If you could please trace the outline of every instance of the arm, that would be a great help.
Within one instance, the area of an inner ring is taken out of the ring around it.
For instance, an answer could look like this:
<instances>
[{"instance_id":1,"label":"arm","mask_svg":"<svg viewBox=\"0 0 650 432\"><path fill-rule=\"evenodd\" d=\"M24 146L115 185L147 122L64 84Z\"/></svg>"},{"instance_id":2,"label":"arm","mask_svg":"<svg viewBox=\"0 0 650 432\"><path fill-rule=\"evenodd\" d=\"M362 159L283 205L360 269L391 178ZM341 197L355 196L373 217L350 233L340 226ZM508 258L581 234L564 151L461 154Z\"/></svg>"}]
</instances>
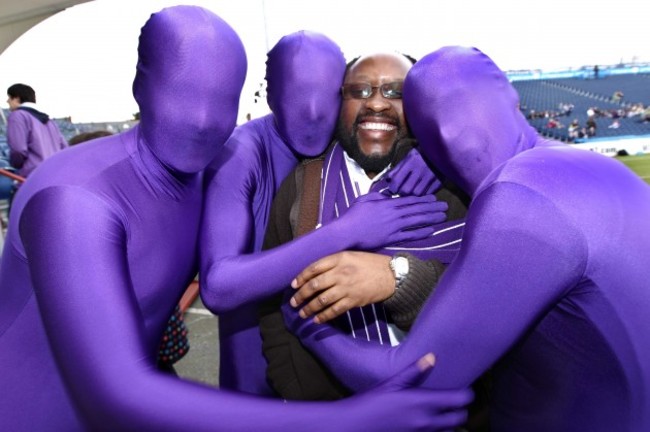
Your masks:
<instances>
[{"instance_id":1,"label":"arm","mask_svg":"<svg viewBox=\"0 0 650 432\"><path fill-rule=\"evenodd\" d=\"M371 250L386 244L392 244L430 235L433 231L430 224L445 217L443 212L447 207L446 203L436 202L434 197L385 199L380 194L371 194L363 197L342 217L312 232L274 249L257 253L251 253L252 212L246 196L236 191L224 191L220 183L228 179L228 184L239 185L237 178L226 174L235 170L221 167L208 188L203 220L201 254L201 294L206 306L217 314L250 302L278 293L290 283L294 276L310 263L324 256L344 249L356 249ZM250 190L254 190L253 185L246 185ZM236 169L242 170L241 164Z\"/></svg>"},{"instance_id":2,"label":"arm","mask_svg":"<svg viewBox=\"0 0 650 432\"><path fill-rule=\"evenodd\" d=\"M482 192L470 207L464 239L460 254L449 267L403 343L391 349L349 338L328 326L320 326L299 318L290 306L282 305L288 324L301 338L304 344L311 350L347 385L357 390L368 387L428 349L436 352L440 363L427 381L428 387L443 388L468 385L490 366L581 278L586 261L587 249L581 233L554 205L534 191L515 184L497 184ZM469 350L474 355L465 357Z\"/></svg>"},{"instance_id":3,"label":"arm","mask_svg":"<svg viewBox=\"0 0 650 432\"><path fill-rule=\"evenodd\" d=\"M428 358L407 368L400 374L370 393L334 404L289 404L240 395L177 379L157 371L144 342L144 322L131 285L126 258L126 233L124 223L108 204L82 189L67 187L53 187L37 193L25 207L19 224L40 311L60 374L80 416L91 430L195 431L285 431L289 429L327 431L334 425L346 430L358 430L366 426L376 430L417 430L418 423L438 428L449 428L462 422L465 416L461 407L470 400L466 391L434 392L410 388L428 374L433 362ZM399 414L403 410L409 410L409 419ZM376 406L386 407L379 414Z\"/></svg>"},{"instance_id":4,"label":"arm","mask_svg":"<svg viewBox=\"0 0 650 432\"><path fill-rule=\"evenodd\" d=\"M403 330L409 329L426 300L433 290L446 266L434 259L425 261L406 253L395 254L406 257L409 261L409 274L400 289L396 291L394 275L389 266L390 256L374 253L351 251L344 251L321 259L307 267L292 282L292 287L297 290L290 300L291 306L301 308L299 314L303 319L314 315L314 321L320 324L339 316L352 308L383 301L389 311L394 322Z\"/></svg>"},{"instance_id":5,"label":"arm","mask_svg":"<svg viewBox=\"0 0 650 432\"><path fill-rule=\"evenodd\" d=\"M291 299L291 305L296 307L304 302L309 301L300 311L300 315L303 319L317 313L314 320L318 323L323 323L340 315L353 307L383 301L396 325L403 330L408 330L445 270L446 265L434 258L424 261L410 254L402 252L395 255L408 256L410 271L399 292L395 292L395 281L388 265L389 257L377 254L357 252L342 252L321 259L303 270L292 282L292 287L298 291ZM446 184L436 192L437 199L448 204L447 218L451 221L466 217L467 207L457 189L451 184ZM283 215L275 220L289 220L289 215ZM403 168L405 160L397 166Z\"/></svg>"},{"instance_id":6,"label":"arm","mask_svg":"<svg viewBox=\"0 0 650 432\"><path fill-rule=\"evenodd\" d=\"M19 169L23 166L28 154L28 148L27 144L29 131L28 128L28 124L25 120L24 114L14 111L9 118L7 128L7 142L10 148L10 164L15 168Z\"/></svg>"}]
</instances>

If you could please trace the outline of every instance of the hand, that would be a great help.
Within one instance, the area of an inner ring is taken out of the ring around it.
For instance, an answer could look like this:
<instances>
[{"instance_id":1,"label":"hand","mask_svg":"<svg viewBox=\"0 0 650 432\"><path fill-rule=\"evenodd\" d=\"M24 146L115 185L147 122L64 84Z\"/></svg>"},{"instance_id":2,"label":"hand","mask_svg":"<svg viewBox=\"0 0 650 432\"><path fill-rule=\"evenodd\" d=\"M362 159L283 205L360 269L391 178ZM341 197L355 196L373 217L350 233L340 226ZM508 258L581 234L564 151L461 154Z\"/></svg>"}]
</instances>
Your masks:
<instances>
[{"instance_id":1,"label":"hand","mask_svg":"<svg viewBox=\"0 0 650 432\"><path fill-rule=\"evenodd\" d=\"M433 431L450 430L465 423L467 419L467 411L465 407L474 397L469 389L453 390L430 390L417 387L431 371L435 361L433 354L427 354L372 390L346 400L342 402L353 404L352 410L357 418L359 430L388 431L417 431L422 430Z\"/></svg>"},{"instance_id":2,"label":"hand","mask_svg":"<svg viewBox=\"0 0 650 432\"><path fill-rule=\"evenodd\" d=\"M328 321L344 313L353 308L382 301L393 295L395 288L395 281L394 276L389 266L390 256L365 252L345 251L328 256L313 263L299 274L292 282L292 287L297 290L290 301L291 306L297 307L307 301L309 302L300 309L299 316L304 319L317 313L313 321L318 324Z\"/></svg>"},{"instance_id":3,"label":"hand","mask_svg":"<svg viewBox=\"0 0 650 432\"><path fill-rule=\"evenodd\" d=\"M407 197L389 198L379 193L369 193L358 198L343 216L329 223L336 228L333 235L342 237L351 241L349 249L374 250L384 247L410 241L421 240L433 234L434 230L431 226L446 221L447 203L437 201L434 195L429 195L421 197Z\"/></svg>"},{"instance_id":4,"label":"hand","mask_svg":"<svg viewBox=\"0 0 650 432\"><path fill-rule=\"evenodd\" d=\"M429 166L426 163L417 149L411 149L404 159L397 164L394 168L387 172L383 178L384 184L393 195L396 194L402 196L419 196L430 195L436 192L441 187L441 183Z\"/></svg>"}]
</instances>

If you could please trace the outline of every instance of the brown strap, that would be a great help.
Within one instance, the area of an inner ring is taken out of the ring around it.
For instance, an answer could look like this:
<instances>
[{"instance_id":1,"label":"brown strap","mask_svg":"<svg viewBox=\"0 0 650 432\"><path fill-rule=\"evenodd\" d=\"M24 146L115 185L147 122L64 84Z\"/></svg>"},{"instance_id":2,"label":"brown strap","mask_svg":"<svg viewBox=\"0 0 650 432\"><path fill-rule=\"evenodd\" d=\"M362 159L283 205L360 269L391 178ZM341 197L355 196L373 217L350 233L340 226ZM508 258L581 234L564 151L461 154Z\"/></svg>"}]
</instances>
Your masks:
<instances>
[{"instance_id":1,"label":"brown strap","mask_svg":"<svg viewBox=\"0 0 650 432\"><path fill-rule=\"evenodd\" d=\"M297 236L303 235L315 229L318 219L318 215L320 196L321 177L323 161L322 159L315 159L303 163L303 179L302 184L298 184L297 189L302 186L302 190L299 194L300 200L297 229Z\"/></svg>"}]
</instances>

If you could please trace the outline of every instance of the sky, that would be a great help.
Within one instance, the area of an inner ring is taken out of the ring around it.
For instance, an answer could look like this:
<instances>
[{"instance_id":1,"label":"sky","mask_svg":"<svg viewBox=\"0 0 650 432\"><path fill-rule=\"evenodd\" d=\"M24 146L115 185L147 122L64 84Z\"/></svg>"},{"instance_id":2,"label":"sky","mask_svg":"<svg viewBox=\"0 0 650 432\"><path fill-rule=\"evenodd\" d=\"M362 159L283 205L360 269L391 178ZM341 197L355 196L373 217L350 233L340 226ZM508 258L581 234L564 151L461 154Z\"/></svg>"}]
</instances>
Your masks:
<instances>
[{"instance_id":1,"label":"sky","mask_svg":"<svg viewBox=\"0 0 650 432\"><path fill-rule=\"evenodd\" d=\"M445 45L475 46L487 54L504 70L536 69L551 70L637 61L650 62L650 50L644 37L647 27L644 0L618 0L614 2L598 2L579 0L512 1L508 0L402 0L398 1L373 0L195 0L187 2L208 8L226 20L239 33L247 52L249 68L240 103L239 121L243 122L248 112L254 118L268 113L266 102L255 97L255 92L263 86L266 53L283 35L303 29L324 33L339 44L348 60L358 55L381 51L399 51L418 58ZM0 55L0 85L6 88L17 81L29 84L36 90L38 104L53 117L72 117L73 122L104 122L129 120L138 109L131 92L137 57L137 42L140 29L151 14L166 6L180 4L178 0L96 0L75 6L44 21L24 34Z\"/></svg>"}]
</instances>

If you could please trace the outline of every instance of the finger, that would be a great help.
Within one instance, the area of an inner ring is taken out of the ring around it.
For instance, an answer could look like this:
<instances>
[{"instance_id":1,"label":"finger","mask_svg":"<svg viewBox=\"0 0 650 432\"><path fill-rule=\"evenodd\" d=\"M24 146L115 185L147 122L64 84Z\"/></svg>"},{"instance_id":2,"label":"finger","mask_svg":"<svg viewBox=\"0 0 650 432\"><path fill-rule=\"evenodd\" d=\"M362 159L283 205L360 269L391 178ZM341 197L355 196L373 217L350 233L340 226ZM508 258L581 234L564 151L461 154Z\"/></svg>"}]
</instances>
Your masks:
<instances>
[{"instance_id":1,"label":"finger","mask_svg":"<svg viewBox=\"0 0 650 432\"><path fill-rule=\"evenodd\" d=\"M435 228L428 226L423 227L413 228L406 230L402 231L393 235L391 244L401 244L407 242L422 240L431 237L435 232Z\"/></svg>"},{"instance_id":2,"label":"finger","mask_svg":"<svg viewBox=\"0 0 650 432\"><path fill-rule=\"evenodd\" d=\"M293 279L291 285L295 290L300 288L312 279L332 269L338 261L336 256L339 254L333 254L320 259L311 264Z\"/></svg>"},{"instance_id":3,"label":"finger","mask_svg":"<svg viewBox=\"0 0 650 432\"><path fill-rule=\"evenodd\" d=\"M444 407L445 409L450 411L460 409L466 406L474 400L474 393L469 389L456 389L452 390L437 390L431 393L428 398L429 402L432 406Z\"/></svg>"},{"instance_id":4,"label":"finger","mask_svg":"<svg viewBox=\"0 0 650 432\"><path fill-rule=\"evenodd\" d=\"M410 169L403 173L403 167L400 165L392 171L388 173L387 179L390 184L392 189L398 189L408 180L412 173L411 173Z\"/></svg>"},{"instance_id":5,"label":"finger","mask_svg":"<svg viewBox=\"0 0 650 432\"><path fill-rule=\"evenodd\" d=\"M381 384L378 388L385 391L396 391L416 386L422 383L430 373L435 363L435 357L432 353L428 353L409 365L401 371Z\"/></svg>"},{"instance_id":6,"label":"finger","mask_svg":"<svg viewBox=\"0 0 650 432\"><path fill-rule=\"evenodd\" d=\"M335 319L356 306L346 298L342 298L342 299L325 309L314 317L314 322L318 324L322 324L326 322Z\"/></svg>"},{"instance_id":7,"label":"finger","mask_svg":"<svg viewBox=\"0 0 650 432\"><path fill-rule=\"evenodd\" d=\"M440 181L434 176L433 176L426 182L427 183L422 185L423 190L422 191L421 195L427 195L435 193L440 187L441 185Z\"/></svg>"},{"instance_id":8,"label":"finger","mask_svg":"<svg viewBox=\"0 0 650 432\"><path fill-rule=\"evenodd\" d=\"M446 213L442 212L435 212L437 213L413 214L403 215L400 219L400 225L395 227L395 232L410 232L410 234L415 234L411 231L423 228L431 229L431 235L435 231L434 226L446 220Z\"/></svg>"},{"instance_id":9,"label":"finger","mask_svg":"<svg viewBox=\"0 0 650 432\"><path fill-rule=\"evenodd\" d=\"M445 211L434 211L436 212L413 213L401 216L402 227L403 226L409 227L407 229L433 225L438 224L447 220L447 215Z\"/></svg>"},{"instance_id":10,"label":"finger","mask_svg":"<svg viewBox=\"0 0 650 432\"><path fill-rule=\"evenodd\" d=\"M448 209L448 204L445 202L440 202L436 201L428 203L419 205L413 205L406 207L401 207L396 210L397 215L398 213L399 218L403 218L413 216L427 215L439 217L438 213L445 213Z\"/></svg>"},{"instance_id":11,"label":"finger","mask_svg":"<svg viewBox=\"0 0 650 432\"><path fill-rule=\"evenodd\" d=\"M417 188L418 184L421 179L415 176L411 175L412 176L407 177L400 187L398 191L402 196L414 195L418 196L415 192Z\"/></svg>"},{"instance_id":12,"label":"finger","mask_svg":"<svg viewBox=\"0 0 650 432\"><path fill-rule=\"evenodd\" d=\"M412 203L408 205L402 205L398 206L398 209L403 212L412 213L437 212L442 211L446 211L448 208L448 203L444 201L437 201L434 195L426 195L422 197L419 197L420 201Z\"/></svg>"},{"instance_id":13,"label":"finger","mask_svg":"<svg viewBox=\"0 0 650 432\"><path fill-rule=\"evenodd\" d=\"M335 286L330 289L325 290L319 293L308 302L300 311L300 316L304 319L320 312L336 303L344 297L342 293Z\"/></svg>"},{"instance_id":14,"label":"finger","mask_svg":"<svg viewBox=\"0 0 650 432\"><path fill-rule=\"evenodd\" d=\"M318 295L323 291L328 290L333 287L333 278L329 277L327 273L323 273L308 281L300 287L290 300L290 303L294 308L311 298Z\"/></svg>"}]
</instances>

